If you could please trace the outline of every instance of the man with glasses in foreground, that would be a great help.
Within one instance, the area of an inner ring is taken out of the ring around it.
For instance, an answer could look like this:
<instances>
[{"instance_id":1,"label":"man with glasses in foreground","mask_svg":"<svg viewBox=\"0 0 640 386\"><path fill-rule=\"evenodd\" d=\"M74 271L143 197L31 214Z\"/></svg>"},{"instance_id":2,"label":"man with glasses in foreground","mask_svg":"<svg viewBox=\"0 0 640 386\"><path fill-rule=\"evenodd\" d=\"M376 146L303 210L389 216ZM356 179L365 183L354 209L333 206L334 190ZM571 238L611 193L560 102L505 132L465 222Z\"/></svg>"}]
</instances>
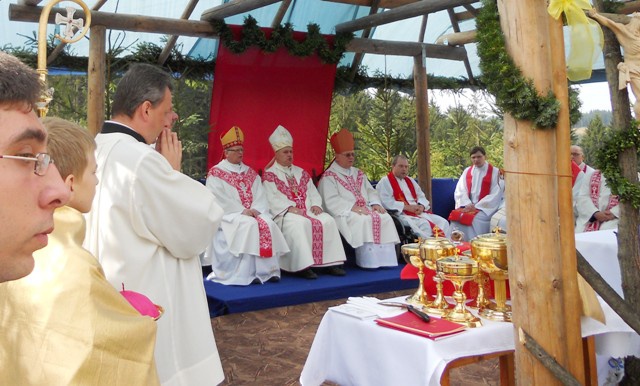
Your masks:
<instances>
[{"instance_id":1,"label":"man with glasses in foreground","mask_svg":"<svg viewBox=\"0 0 640 386\"><path fill-rule=\"evenodd\" d=\"M318 187L326 211L335 218L339 231L344 238L355 250L356 264L363 268L372 269L388 266L394 266L398 264L395 245L400 242L393 220L383 207L376 191L372 186L364 173L359 169L353 166L355 158L355 142L351 133L345 129L341 129L330 138L330 142L335 152L335 160L324 173Z\"/></svg>"},{"instance_id":2,"label":"man with glasses in foreground","mask_svg":"<svg viewBox=\"0 0 640 386\"><path fill-rule=\"evenodd\" d=\"M0 151L0 224L0 282L18 279L29 274L34 268L33 252L46 246L48 242L48 236L53 230L53 211L68 202L70 193L53 162L46 152L47 133L34 111L34 107L42 89L42 85L36 72L9 54L0 51Z\"/></svg>"}]
</instances>

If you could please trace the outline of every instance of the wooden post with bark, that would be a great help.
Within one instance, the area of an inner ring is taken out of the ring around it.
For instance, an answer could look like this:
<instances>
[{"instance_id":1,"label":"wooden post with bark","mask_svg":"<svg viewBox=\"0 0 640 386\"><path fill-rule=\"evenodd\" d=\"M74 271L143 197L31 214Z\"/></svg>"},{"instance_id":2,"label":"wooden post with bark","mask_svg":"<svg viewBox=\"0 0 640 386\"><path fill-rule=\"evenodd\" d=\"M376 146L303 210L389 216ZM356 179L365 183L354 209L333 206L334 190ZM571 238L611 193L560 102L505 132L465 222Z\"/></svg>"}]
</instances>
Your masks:
<instances>
[{"instance_id":1,"label":"wooden post with bark","mask_svg":"<svg viewBox=\"0 0 640 386\"><path fill-rule=\"evenodd\" d=\"M429 108L428 101L426 65L422 55L414 56L414 64L413 71L416 106L416 133L418 168L418 181L429 202L433 205L432 196L431 167L430 169L430 143L429 120Z\"/></svg>"},{"instance_id":2,"label":"wooden post with bark","mask_svg":"<svg viewBox=\"0 0 640 386\"><path fill-rule=\"evenodd\" d=\"M566 90L561 95L561 113L557 129L534 129L530 121L519 121L505 114L505 172L507 219L509 226L508 248L510 281L516 344L515 358L516 378L521 385L558 385L562 383L523 345L521 330L532 338L581 384L585 382L584 366L581 353L582 349L575 254L567 253L568 247L562 248L564 242L573 248L573 234L568 234L564 217L574 216L566 210L561 212L560 208L571 208L570 193L568 99ZM501 0L497 3L508 50L525 77L532 79L539 92L544 95L552 88L557 90L567 85L562 44L555 46L550 41L561 39L561 25L548 15L545 2L533 0ZM553 82L561 82L555 88Z\"/></svg>"},{"instance_id":3,"label":"wooden post with bark","mask_svg":"<svg viewBox=\"0 0 640 386\"><path fill-rule=\"evenodd\" d=\"M88 84L87 119L87 126L90 133L95 135L101 131L102 125L105 119L105 81L106 65L105 61L106 41L106 27L101 25L92 25L90 32L90 42L88 66L87 72Z\"/></svg>"}]
</instances>

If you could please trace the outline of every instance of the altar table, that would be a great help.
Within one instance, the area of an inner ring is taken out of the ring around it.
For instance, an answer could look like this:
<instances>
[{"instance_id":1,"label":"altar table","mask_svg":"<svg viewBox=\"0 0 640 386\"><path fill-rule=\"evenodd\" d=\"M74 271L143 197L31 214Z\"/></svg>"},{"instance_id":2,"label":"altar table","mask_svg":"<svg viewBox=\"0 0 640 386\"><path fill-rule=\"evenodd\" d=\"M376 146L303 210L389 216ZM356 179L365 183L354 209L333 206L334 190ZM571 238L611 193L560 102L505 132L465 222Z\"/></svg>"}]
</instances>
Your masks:
<instances>
[{"instance_id":1,"label":"altar table","mask_svg":"<svg viewBox=\"0 0 640 386\"><path fill-rule=\"evenodd\" d=\"M432 386L439 385L448 365L462 358L474 358L480 356L501 356L508 361L507 353L515 351L513 324L482 319L483 327L469 329L461 334L435 341L419 336L379 326L372 320L361 320L351 316L328 310L322 319L299 380L303 386L317 386L328 380L343 386L428 385ZM582 317L582 337L595 336L596 351L600 355L616 357L630 355L640 356L640 340L635 332L629 327L601 300L607 321L606 325L587 317ZM391 299L397 301L404 298Z\"/></svg>"}]
</instances>

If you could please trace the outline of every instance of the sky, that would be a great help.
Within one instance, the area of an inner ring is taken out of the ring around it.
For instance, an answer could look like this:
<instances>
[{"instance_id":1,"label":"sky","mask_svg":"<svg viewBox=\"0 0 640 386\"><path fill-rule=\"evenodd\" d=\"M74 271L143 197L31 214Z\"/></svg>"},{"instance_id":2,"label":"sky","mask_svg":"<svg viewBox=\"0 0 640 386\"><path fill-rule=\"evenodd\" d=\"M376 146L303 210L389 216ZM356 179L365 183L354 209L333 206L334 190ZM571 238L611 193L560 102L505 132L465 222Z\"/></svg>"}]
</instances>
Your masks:
<instances>
[{"instance_id":1,"label":"sky","mask_svg":"<svg viewBox=\"0 0 640 386\"><path fill-rule=\"evenodd\" d=\"M611 111L611 104L607 82L598 82L596 83L587 83L573 86L579 91L579 98L582 103L580 110L583 114L595 110L602 110ZM466 90L460 95L454 95L450 92L437 90L429 90L429 100L435 102L442 111L457 104L465 106L477 102L473 98L473 92ZM480 107L481 111L489 114L490 110L486 102L481 102ZM629 90L629 94L632 104L635 100L633 95Z\"/></svg>"}]
</instances>

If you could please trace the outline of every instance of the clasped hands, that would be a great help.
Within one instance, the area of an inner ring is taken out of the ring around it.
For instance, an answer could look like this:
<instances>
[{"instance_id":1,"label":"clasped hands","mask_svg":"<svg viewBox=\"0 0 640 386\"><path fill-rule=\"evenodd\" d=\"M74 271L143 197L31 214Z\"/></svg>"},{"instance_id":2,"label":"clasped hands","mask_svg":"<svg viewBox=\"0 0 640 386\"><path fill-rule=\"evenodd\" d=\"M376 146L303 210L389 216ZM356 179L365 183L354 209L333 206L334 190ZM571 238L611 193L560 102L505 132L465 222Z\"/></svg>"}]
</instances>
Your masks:
<instances>
[{"instance_id":1,"label":"clasped hands","mask_svg":"<svg viewBox=\"0 0 640 386\"><path fill-rule=\"evenodd\" d=\"M474 204L470 204L456 209L464 213L469 212L473 212L477 211L477 210Z\"/></svg>"},{"instance_id":2,"label":"clasped hands","mask_svg":"<svg viewBox=\"0 0 640 386\"><path fill-rule=\"evenodd\" d=\"M403 210L417 215L421 215L425 211L425 207L423 205L419 204L414 205L406 204L405 203Z\"/></svg>"},{"instance_id":3,"label":"clasped hands","mask_svg":"<svg viewBox=\"0 0 640 386\"><path fill-rule=\"evenodd\" d=\"M167 159L173 169L177 171L181 171L182 151L182 143L178 138L177 133L171 131L171 129L165 128L158 137L156 141L155 149Z\"/></svg>"},{"instance_id":4,"label":"clasped hands","mask_svg":"<svg viewBox=\"0 0 640 386\"><path fill-rule=\"evenodd\" d=\"M304 211L296 207L292 206L290 206L286 212L291 213L299 215L303 215ZM312 206L310 210L314 215L318 215L322 213L323 211L321 207L317 206Z\"/></svg>"},{"instance_id":5,"label":"clasped hands","mask_svg":"<svg viewBox=\"0 0 640 386\"><path fill-rule=\"evenodd\" d=\"M598 211L593 214L593 216L597 221L602 222L610 221L616 219L616 217L610 210L607 210L603 211Z\"/></svg>"},{"instance_id":6,"label":"clasped hands","mask_svg":"<svg viewBox=\"0 0 640 386\"><path fill-rule=\"evenodd\" d=\"M242 212L243 215L254 217L258 217L261 213L258 210L251 208L247 209L244 209Z\"/></svg>"},{"instance_id":7,"label":"clasped hands","mask_svg":"<svg viewBox=\"0 0 640 386\"><path fill-rule=\"evenodd\" d=\"M354 205L351 210L359 214L368 214L368 208L356 205ZM371 204L371 209L376 212L383 214L387 212L386 211L381 205L377 204L373 204L372 206Z\"/></svg>"}]
</instances>

